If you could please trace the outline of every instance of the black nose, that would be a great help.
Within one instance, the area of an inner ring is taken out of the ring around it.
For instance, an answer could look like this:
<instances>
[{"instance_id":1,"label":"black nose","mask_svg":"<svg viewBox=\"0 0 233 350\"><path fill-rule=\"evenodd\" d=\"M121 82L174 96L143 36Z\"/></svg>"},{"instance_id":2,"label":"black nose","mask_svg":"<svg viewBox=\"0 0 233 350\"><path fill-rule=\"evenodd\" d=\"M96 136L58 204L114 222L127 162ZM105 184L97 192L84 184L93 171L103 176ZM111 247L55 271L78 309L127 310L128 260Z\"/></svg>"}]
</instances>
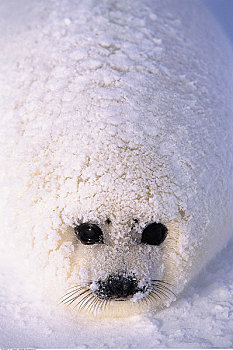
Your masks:
<instances>
[{"instance_id":1,"label":"black nose","mask_svg":"<svg viewBox=\"0 0 233 350\"><path fill-rule=\"evenodd\" d=\"M126 276L121 274L119 275L111 275L104 281L100 281L98 282L99 286L98 291L96 294L101 298L103 299L126 298L133 295L137 290L137 280L135 277L131 276Z\"/></svg>"}]
</instances>

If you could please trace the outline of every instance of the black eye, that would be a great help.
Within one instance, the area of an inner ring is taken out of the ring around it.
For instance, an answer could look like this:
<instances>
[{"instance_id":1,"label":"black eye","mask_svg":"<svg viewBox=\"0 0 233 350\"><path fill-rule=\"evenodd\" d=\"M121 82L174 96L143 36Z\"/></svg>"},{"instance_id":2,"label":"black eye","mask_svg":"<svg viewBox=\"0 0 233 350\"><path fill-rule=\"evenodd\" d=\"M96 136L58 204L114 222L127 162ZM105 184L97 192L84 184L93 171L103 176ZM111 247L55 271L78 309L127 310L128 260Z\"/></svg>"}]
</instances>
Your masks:
<instances>
[{"instance_id":1,"label":"black eye","mask_svg":"<svg viewBox=\"0 0 233 350\"><path fill-rule=\"evenodd\" d=\"M97 225L88 223L84 223L79 225L74 228L76 234L82 243L86 245L89 245L97 243L103 243L103 234L101 230Z\"/></svg>"},{"instance_id":2,"label":"black eye","mask_svg":"<svg viewBox=\"0 0 233 350\"><path fill-rule=\"evenodd\" d=\"M143 230L142 235L141 242L144 243L151 245L159 245L165 240L167 233L167 227L160 223L151 223Z\"/></svg>"}]
</instances>

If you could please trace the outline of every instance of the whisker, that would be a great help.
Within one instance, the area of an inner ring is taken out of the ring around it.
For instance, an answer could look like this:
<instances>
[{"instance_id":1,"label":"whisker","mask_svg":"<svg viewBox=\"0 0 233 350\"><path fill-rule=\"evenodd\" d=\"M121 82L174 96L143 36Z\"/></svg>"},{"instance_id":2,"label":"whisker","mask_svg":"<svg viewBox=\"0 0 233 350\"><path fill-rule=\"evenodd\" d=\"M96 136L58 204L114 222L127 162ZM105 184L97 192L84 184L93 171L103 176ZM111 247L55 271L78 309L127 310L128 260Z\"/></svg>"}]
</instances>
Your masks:
<instances>
[{"instance_id":1,"label":"whisker","mask_svg":"<svg viewBox=\"0 0 233 350\"><path fill-rule=\"evenodd\" d=\"M103 301L97 298L96 299L96 303L94 308L94 312L97 313L98 313L103 309L101 307L103 303Z\"/></svg>"},{"instance_id":2,"label":"whisker","mask_svg":"<svg viewBox=\"0 0 233 350\"><path fill-rule=\"evenodd\" d=\"M78 287L82 287L78 284L75 284L70 287L66 289L68 290L73 289Z\"/></svg>"},{"instance_id":3,"label":"whisker","mask_svg":"<svg viewBox=\"0 0 233 350\"><path fill-rule=\"evenodd\" d=\"M169 288L168 289L167 285L174 287L174 285L172 285L172 284L162 280L152 280L152 286L154 286L156 290L158 287L165 292L169 293L174 295L175 299L177 297L175 293Z\"/></svg>"},{"instance_id":4,"label":"whisker","mask_svg":"<svg viewBox=\"0 0 233 350\"><path fill-rule=\"evenodd\" d=\"M79 298L79 295L76 296L70 299L63 303L66 304L71 305L73 302Z\"/></svg>"},{"instance_id":5,"label":"whisker","mask_svg":"<svg viewBox=\"0 0 233 350\"><path fill-rule=\"evenodd\" d=\"M138 301L139 304L144 304L144 303L148 304L149 303L150 305L151 301L150 295L148 295L148 296L143 298Z\"/></svg>"},{"instance_id":6,"label":"whisker","mask_svg":"<svg viewBox=\"0 0 233 350\"><path fill-rule=\"evenodd\" d=\"M91 304L91 309L90 307L91 312L93 312L94 314L97 302L97 298L95 296L94 299L92 303Z\"/></svg>"},{"instance_id":7,"label":"whisker","mask_svg":"<svg viewBox=\"0 0 233 350\"><path fill-rule=\"evenodd\" d=\"M159 283L160 283L163 284L161 283L165 284L175 287L174 285L163 280L152 280L152 282Z\"/></svg>"},{"instance_id":8,"label":"whisker","mask_svg":"<svg viewBox=\"0 0 233 350\"><path fill-rule=\"evenodd\" d=\"M158 285L158 287L157 285L155 289L158 290L162 290L163 292L169 294L167 295L172 294L171 290L167 288L164 288Z\"/></svg>"},{"instance_id":9,"label":"whisker","mask_svg":"<svg viewBox=\"0 0 233 350\"><path fill-rule=\"evenodd\" d=\"M103 300L101 303L101 310L102 312L104 308L105 311L107 304L108 300Z\"/></svg>"},{"instance_id":10,"label":"whisker","mask_svg":"<svg viewBox=\"0 0 233 350\"><path fill-rule=\"evenodd\" d=\"M103 304L103 306L104 310L105 310L109 302L109 300L105 300Z\"/></svg>"},{"instance_id":11,"label":"whisker","mask_svg":"<svg viewBox=\"0 0 233 350\"><path fill-rule=\"evenodd\" d=\"M73 302L74 308L78 308L80 310L86 310L94 314L99 314L97 313L102 312L111 304L111 300L105 299L101 299L93 293L88 287L93 282L87 281L86 286L82 286L78 284L75 284L71 287L67 289L66 293L60 298L60 303L71 305ZM171 287L175 287L172 284L163 280L151 280L151 288L146 289L148 295L144 295L142 299L138 300L138 302L142 308L144 304L146 308L147 307L156 301L157 302L160 300L164 300L164 298L172 300L173 295L176 299L176 295L173 291Z\"/></svg>"},{"instance_id":12,"label":"whisker","mask_svg":"<svg viewBox=\"0 0 233 350\"><path fill-rule=\"evenodd\" d=\"M66 294L61 298L60 299L64 298L63 299L60 303L61 303L73 296L73 295L77 293L84 288L80 288L78 289L73 291ZM68 295L69 294L71 295Z\"/></svg>"},{"instance_id":13,"label":"whisker","mask_svg":"<svg viewBox=\"0 0 233 350\"><path fill-rule=\"evenodd\" d=\"M151 297L155 299L156 301L157 299L153 296L156 295L161 301L161 298L158 293L157 294L155 290L153 290L150 295L151 295Z\"/></svg>"},{"instance_id":14,"label":"whisker","mask_svg":"<svg viewBox=\"0 0 233 350\"><path fill-rule=\"evenodd\" d=\"M93 297L89 300L88 301L88 302L92 300L91 304L89 305L87 309L89 309L93 311L93 312L97 309L99 309L102 305L101 311L104 305L106 305L107 301L108 300L105 300L103 301L98 298L94 295L91 296Z\"/></svg>"},{"instance_id":15,"label":"whisker","mask_svg":"<svg viewBox=\"0 0 233 350\"><path fill-rule=\"evenodd\" d=\"M101 311L107 307L109 301L107 300L101 300L96 296L92 293L88 287L93 282L87 281L86 282L86 286L82 286L78 284L74 284L74 285L67 289L66 293L60 298L60 303L70 305L75 302L73 309L77 307L80 311L81 310L85 309L95 314Z\"/></svg>"},{"instance_id":16,"label":"whisker","mask_svg":"<svg viewBox=\"0 0 233 350\"><path fill-rule=\"evenodd\" d=\"M94 313L95 312L96 312L97 307L98 309L99 301L99 300L96 296L92 307Z\"/></svg>"},{"instance_id":17,"label":"whisker","mask_svg":"<svg viewBox=\"0 0 233 350\"><path fill-rule=\"evenodd\" d=\"M81 309L84 301L91 295L91 294L90 290L89 293L85 296L76 304L74 308L78 306L79 306L79 309Z\"/></svg>"},{"instance_id":18,"label":"whisker","mask_svg":"<svg viewBox=\"0 0 233 350\"><path fill-rule=\"evenodd\" d=\"M67 304L68 303L72 300L76 298L77 297L79 296L72 297L74 296L70 296L66 298L59 303L62 303Z\"/></svg>"},{"instance_id":19,"label":"whisker","mask_svg":"<svg viewBox=\"0 0 233 350\"><path fill-rule=\"evenodd\" d=\"M75 297L69 300L64 303L65 304L71 305L74 301L78 299L78 296L75 296Z\"/></svg>"},{"instance_id":20,"label":"whisker","mask_svg":"<svg viewBox=\"0 0 233 350\"><path fill-rule=\"evenodd\" d=\"M80 308L80 310L84 309L87 304L88 304L91 299L92 301L93 295L90 295L90 296L86 301Z\"/></svg>"},{"instance_id":21,"label":"whisker","mask_svg":"<svg viewBox=\"0 0 233 350\"><path fill-rule=\"evenodd\" d=\"M65 296L73 292L74 291L83 289L85 287L79 286L78 286L74 288L73 287L71 291L67 292L64 296Z\"/></svg>"},{"instance_id":22,"label":"whisker","mask_svg":"<svg viewBox=\"0 0 233 350\"><path fill-rule=\"evenodd\" d=\"M168 287L164 286L158 284L155 289L158 288L164 291L165 292L169 293L175 296L175 299L177 297L175 293L170 289Z\"/></svg>"},{"instance_id":23,"label":"whisker","mask_svg":"<svg viewBox=\"0 0 233 350\"><path fill-rule=\"evenodd\" d=\"M92 295L92 298L91 298L89 306L88 305L87 310L90 310L91 311L93 304L95 301L95 297L96 296ZM91 300L92 300L92 301L91 302Z\"/></svg>"},{"instance_id":24,"label":"whisker","mask_svg":"<svg viewBox=\"0 0 233 350\"><path fill-rule=\"evenodd\" d=\"M88 289L81 287L78 288L73 290L65 294L64 294L62 298L68 297L74 294L75 293L86 290Z\"/></svg>"},{"instance_id":25,"label":"whisker","mask_svg":"<svg viewBox=\"0 0 233 350\"><path fill-rule=\"evenodd\" d=\"M169 295L168 295L161 290L161 289L158 288L155 290L159 292L157 293L159 293L165 297L169 299L170 299Z\"/></svg>"},{"instance_id":26,"label":"whisker","mask_svg":"<svg viewBox=\"0 0 233 350\"><path fill-rule=\"evenodd\" d=\"M88 292L88 290L83 291L81 294L79 294L76 296L72 298L65 302L66 305L68 302L69 305L73 303L73 302L84 294Z\"/></svg>"},{"instance_id":27,"label":"whisker","mask_svg":"<svg viewBox=\"0 0 233 350\"><path fill-rule=\"evenodd\" d=\"M92 281L87 281L89 280L85 281L82 280L82 282L83 286L79 284L73 284L71 287L67 288L67 290L78 287L84 288L84 285L87 285L88 286L92 284Z\"/></svg>"},{"instance_id":28,"label":"whisker","mask_svg":"<svg viewBox=\"0 0 233 350\"><path fill-rule=\"evenodd\" d=\"M145 299L147 301L149 299L150 304L154 302L153 301L151 297L151 295L147 295L149 296Z\"/></svg>"},{"instance_id":29,"label":"whisker","mask_svg":"<svg viewBox=\"0 0 233 350\"><path fill-rule=\"evenodd\" d=\"M103 300L98 300L98 305L99 303L98 308L98 312L101 312L103 308L104 302Z\"/></svg>"}]
</instances>

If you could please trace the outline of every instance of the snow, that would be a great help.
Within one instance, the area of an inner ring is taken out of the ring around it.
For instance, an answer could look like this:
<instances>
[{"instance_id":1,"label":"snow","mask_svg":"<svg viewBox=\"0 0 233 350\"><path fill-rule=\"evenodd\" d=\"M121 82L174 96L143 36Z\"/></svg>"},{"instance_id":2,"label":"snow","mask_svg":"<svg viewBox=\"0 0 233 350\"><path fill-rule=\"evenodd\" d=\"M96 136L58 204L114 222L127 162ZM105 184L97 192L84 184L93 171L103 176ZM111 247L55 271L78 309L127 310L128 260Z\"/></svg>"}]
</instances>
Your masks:
<instances>
[{"instance_id":1,"label":"snow","mask_svg":"<svg viewBox=\"0 0 233 350\"><path fill-rule=\"evenodd\" d=\"M210 18L205 23L205 12L193 3L176 6L174 1L155 1L153 11L150 0L141 2L119 1L116 7L114 1L83 0L75 1L41 0L35 1L21 0L21 7L17 2L4 0L0 5L1 56L0 61L1 146L0 163L5 175L1 170L0 297L0 347L93 347L97 348L132 347L231 347L233 343L232 329L233 309L232 241L199 276L195 278L167 309L147 312L126 318L94 319L59 303L59 297L79 278L82 285L91 279L93 290L98 277L104 278L117 267L125 268L125 261L131 274L139 274L142 281L147 281L152 274L158 279L165 273L172 275L178 292L193 275L190 271L199 270L226 242L232 230L232 116L231 50L217 26L213 36L209 30L209 42L202 39L202 30L209 25L215 27ZM104 246L84 247L75 240L73 226L84 221L91 221L99 225L104 232ZM141 230L152 221L164 222L172 234L162 247L145 247L140 244ZM139 292L130 300L134 307L142 296ZM204 24L201 31L198 24L199 14ZM111 218L111 225L107 227L106 218ZM182 24L186 24L187 32L183 31Z\"/></svg>"},{"instance_id":2,"label":"snow","mask_svg":"<svg viewBox=\"0 0 233 350\"><path fill-rule=\"evenodd\" d=\"M25 277L11 262L1 257L0 282L1 287L0 294L0 347L9 348L151 348L233 348L233 275L232 271L233 261L233 240L207 267L197 278L193 280L173 304L168 308L154 314L150 312L146 314L120 319L92 320L80 315L76 317L70 314L57 304L53 306L44 299L38 295L38 291Z\"/></svg>"}]
</instances>

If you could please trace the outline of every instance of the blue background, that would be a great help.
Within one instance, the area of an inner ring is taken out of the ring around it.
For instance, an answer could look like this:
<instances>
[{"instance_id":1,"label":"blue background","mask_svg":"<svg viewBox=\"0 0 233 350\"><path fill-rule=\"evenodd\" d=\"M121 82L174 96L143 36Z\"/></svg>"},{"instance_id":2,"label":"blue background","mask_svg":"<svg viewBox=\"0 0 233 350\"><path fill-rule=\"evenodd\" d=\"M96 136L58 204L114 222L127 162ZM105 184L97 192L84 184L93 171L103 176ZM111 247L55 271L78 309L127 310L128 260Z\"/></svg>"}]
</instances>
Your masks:
<instances>
[{"instance_id":1,"label":"blue background","mask_svg":"<svg viewBox=\"0 0 233 350\"><path fill-rule=\"evenodd\" d=\"M233 0L202 0L207 7L209 8L216 18L221 24L221 25L227 34L233 45Z\"/></svg>"}]
</instances>

